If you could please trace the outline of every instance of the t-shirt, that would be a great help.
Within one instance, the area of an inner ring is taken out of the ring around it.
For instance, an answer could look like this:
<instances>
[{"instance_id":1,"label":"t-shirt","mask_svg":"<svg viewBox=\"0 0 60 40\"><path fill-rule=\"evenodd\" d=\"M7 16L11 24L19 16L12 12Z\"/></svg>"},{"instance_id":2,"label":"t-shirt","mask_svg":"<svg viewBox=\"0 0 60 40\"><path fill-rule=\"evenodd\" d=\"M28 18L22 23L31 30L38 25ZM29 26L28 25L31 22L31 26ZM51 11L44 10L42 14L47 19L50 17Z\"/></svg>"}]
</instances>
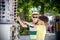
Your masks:
<instances>
[{"instance_id":1,"label":"t-shirt","mask_svg":"<svg viewBox=\"0 0 60 40\"><path fill-rule=\"evenodd\" d=\"M30 40L35 40L40 38L44 38L46 33L46 30L45 25L40 25L36 24L36 28L33 27L28 25L26 26L29 28L30 34Z\"/></svg>"},{"instance_id":2,"label":"t-shirt","mask_svg":"<svg viewBox=\"0 0 60 40\"><path fill-rule=\"evenodd\" d=\"M29 28L30 36L30 40L36 40L36 32L37 32L36 28L33 27L29 25L26 26Z\"/></svg>"},{"instance_id":3,"label":"t-shirt","mask_svg":"<svg viewBox=\"0 0 60 40\"><path fill-rule=\"evenodd\" d=\"M46 28L45 25L36 25L37 32L36 36L37 34L36 38L39 39L44 39L45 37L46 32Z\"/></svg>"}]
</instances>

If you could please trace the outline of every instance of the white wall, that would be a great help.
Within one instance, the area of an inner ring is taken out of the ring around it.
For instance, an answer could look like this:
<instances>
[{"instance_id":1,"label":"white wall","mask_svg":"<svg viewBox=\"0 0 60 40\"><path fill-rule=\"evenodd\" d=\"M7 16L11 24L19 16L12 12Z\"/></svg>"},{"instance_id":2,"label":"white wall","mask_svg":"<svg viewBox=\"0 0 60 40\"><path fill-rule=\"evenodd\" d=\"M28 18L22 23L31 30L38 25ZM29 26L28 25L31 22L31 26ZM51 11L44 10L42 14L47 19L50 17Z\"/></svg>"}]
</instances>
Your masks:
<instances>
[{"instance_id":1,"label":"white wall","mask_svg":"<svg viewBox=\"0 0 60 40\"><path fill-rule=\"evenodd\" d=\"M1 39L0 40L12 40L10 39L11 35L10 29L12 26L12 24L0 24L0 37Z\"/></svg>"}]
</instances>

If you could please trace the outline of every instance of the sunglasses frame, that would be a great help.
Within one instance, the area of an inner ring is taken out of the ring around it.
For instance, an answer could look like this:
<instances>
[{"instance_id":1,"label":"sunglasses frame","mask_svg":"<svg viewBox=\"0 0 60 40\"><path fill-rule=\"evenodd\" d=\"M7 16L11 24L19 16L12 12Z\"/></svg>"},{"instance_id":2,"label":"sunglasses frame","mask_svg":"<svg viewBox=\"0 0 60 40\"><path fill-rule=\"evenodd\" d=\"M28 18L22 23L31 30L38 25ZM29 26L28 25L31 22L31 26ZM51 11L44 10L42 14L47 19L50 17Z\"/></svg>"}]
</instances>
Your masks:
<instances>
[{"instance_id":1,"label":"sunglasses frame","mask_svg":"<svg viewBox=\"0 0 60 40\"><path fill-rule=\"evenodd\" d=\"M37 17L32 17L35 18L39 18Z\"/></svg>"}]
</instances>

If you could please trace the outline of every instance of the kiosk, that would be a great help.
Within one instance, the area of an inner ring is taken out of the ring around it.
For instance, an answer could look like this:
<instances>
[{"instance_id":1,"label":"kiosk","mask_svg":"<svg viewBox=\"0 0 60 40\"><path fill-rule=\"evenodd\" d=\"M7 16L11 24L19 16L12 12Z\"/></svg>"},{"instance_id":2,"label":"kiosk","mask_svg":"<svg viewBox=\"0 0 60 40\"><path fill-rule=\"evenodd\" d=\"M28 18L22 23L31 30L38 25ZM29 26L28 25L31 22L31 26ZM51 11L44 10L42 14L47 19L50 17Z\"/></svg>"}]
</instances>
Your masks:
<instances>
[{"instance_id":1,"label":"kiosk","mask_svg":"<svg viewBox=\"0 0 60 40\"><path fill-rule=\"evenodd\" d=\"M18 29L18 25L15 21L16 17L16 14L17 10L16 12L17 8L17 0L0 0L0 40L18 40L19 30Z\"/></svg>"}]
</instances>

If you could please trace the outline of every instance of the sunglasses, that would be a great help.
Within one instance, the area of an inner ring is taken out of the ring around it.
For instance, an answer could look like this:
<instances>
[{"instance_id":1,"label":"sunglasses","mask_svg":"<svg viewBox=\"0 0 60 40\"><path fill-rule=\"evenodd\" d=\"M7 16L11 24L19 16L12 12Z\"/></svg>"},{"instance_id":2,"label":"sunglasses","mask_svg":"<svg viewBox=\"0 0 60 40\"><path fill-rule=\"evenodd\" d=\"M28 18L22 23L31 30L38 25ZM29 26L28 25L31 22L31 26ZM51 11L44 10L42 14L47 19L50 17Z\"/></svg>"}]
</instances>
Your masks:
<instances>
[{"instance_id":1,"label":"sunglasses","mask_svg":"<svg viewBox=\"0 0 60 40\"><path fill-rule=\"evenodd\" d=\"M32 17L35 18L39 18L37 17Z\"/></svg>"},{"instance_id":2,"label":"sunglasses","mask_svg":"<svg viewBox=\"0 0 60 40\"><path fill-rule=\"evenodd\" d=\"M15 16L12 14L10 14L10 16Z\"/></svg>"},{"instance_id":3,"label":"sunglasses","mask_svg":"<svg viewBox=\"0 0 60 40\"><path fill-rule=\"evenodd\" d=\"M5 11L5 7L2 7L1 10L4 11Z\"/></svg>"},{"instance_id":4,"label":"sunglasses","mask_svg":"<svg viewBox=\"0 0 60 40\"><path fill-rule=\"evenodd\" d=\"M5 4L4 0L2 3L3 4Z\"/></svg>"},{"instance_id":5,"label":"sunglasses","mask_svg":"<svg viewBox=\"0 0 60 40\"><path fill-rule=\"evenodd\" d=\"M16 12L16 9L13 11Z\"/></svg>"},{"instance_id":6,"label":"sunglasses","mask_svg":"<svg viewBox=\"0 0 60 40\"><path fill-rule=\"evenodd\" d=\"M5 16L2 16L2 18L5 18Z\"/></svg>"},{"instance_id":7,"label":"sunglasses","mask_svg":"<svg viewBox=\"0 0 60 40\"><path fill-rule=\"evenodd\" d=\"M17 7L13 8L16 9L16 8Z\"/></svg>"},{"instance_id":8,"label":"sunglasses","mask_svg":"<svg viewBox=\"0 0 60 40\"><path fill-rule=\"evenodd\" d=\"M5 12L2 12L2 14L5 14Z\"/></svg>"},{"instance_id":9,"label":"sunglasses","mask_svg":"<svg viewBox=\"0 0 60 40\"><path fill-rule=\"evenodd\" d=\"M5 7L5 5L0 5L3 7Z\"/></svg>"},{"instance_id":10,"label":"sunglasses","mask_svg":"<svg viewBox=\"0 0 60 40\"><path fill-rule=\"evenodd\" d=\"M16 12L14 12L14 15L16 15Z\"/></svg>"},{"instance_id":11,"label":"sunglasses","mask_svg":"<svg viewBox=\"0 0 60 40\"><path fill-rule=\"evenodd\" d=\"M16 18L13 19L16 20Z\"/></svg>"}]
</instances>

